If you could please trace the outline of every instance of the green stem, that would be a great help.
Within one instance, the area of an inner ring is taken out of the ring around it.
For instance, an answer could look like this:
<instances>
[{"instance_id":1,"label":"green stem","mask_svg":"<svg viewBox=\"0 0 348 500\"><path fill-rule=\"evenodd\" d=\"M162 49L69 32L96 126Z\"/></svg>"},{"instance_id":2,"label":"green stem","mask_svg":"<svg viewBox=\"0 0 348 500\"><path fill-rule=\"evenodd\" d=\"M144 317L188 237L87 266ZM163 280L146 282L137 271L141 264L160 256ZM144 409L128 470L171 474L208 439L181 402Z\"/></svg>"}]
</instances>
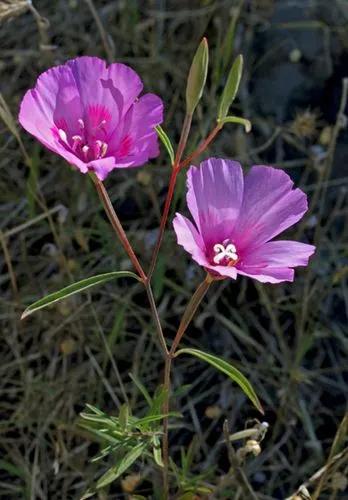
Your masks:
<instances>
[{"instance_id":1,"label":"green stem","mask_svg":"<svg viewBox=\"0 0 348 500\"><path fill-rule=\"evenodd\" d=\"M165 415L169 415L170 405L170 400L171 384L170 380L172 364L176 349L180 341L191 321L198 307L208 290L214 279L208 272L204 280L201 284L200 284L190 300L186 308L171 348L165 357L164 380L163 386L166 395L163 407L163 412ZM169 498L169 454L168 417L163 418L163 461L164 465L163 472L163 482L164 490L163 492L165 500Z\"/></svg>"},{"instance_id":2,"label":"green stem","mask_svg":"<svg viewBox=\"0 0 348 500\"><path fill-rule=\"evenodd\" d=\"M208 272L204 280L198 287L191 298L186 308L182 318L178 329L169 353L173 357L175 356L175 352L184 334L200 304L202 300L206 294L210 286L214 279Z\"/></svg>"},{"instance_id":3,"label":"green stem","mask_svg":"<svg viewBox=\"0 0 348 500\"><path fill-rule=\"evenodd\" d=\"M143 269L128 239L120 221L114 209L108 194L102 182L95 176L93 176L93 180L102 203L111 224L117 236L121 242L131 261L138 273L141 279L146 291L151 309L151 313L154 321L157 333L164 356L167 356L168 352L159 316L153 295L150 282Z\"/></svg>"}]
</instances>

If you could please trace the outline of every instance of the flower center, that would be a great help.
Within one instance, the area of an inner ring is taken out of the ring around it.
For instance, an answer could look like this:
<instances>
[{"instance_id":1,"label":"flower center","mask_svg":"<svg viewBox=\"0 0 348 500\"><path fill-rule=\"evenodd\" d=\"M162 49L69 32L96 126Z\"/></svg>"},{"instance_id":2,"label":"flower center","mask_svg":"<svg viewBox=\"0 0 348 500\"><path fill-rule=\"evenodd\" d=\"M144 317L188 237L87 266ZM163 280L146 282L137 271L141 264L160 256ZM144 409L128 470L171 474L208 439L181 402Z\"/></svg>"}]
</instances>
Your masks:
<instances>
[{"instance_id":1,"label":"flower center","mask_svg":"<svg viewBox=\"0 0 348 500\"><path fill-rule=\"evenodd\" d=\"M63 144L70 150L86 162L103 158L106 154L108 149L108 143L95 137L99 135L98 133L102 130L106 123L104 119L95 127L94 134L89 139L87 134L85 124L82 118L78 118L78 123L80 130L79 134L72 135L70 140L66 132L63 128L58 128L58 135Z\"/></svg>"},{"instance_id":2,"label":"flower center","mask_svg":"<svg viewBox=\"0 0 348 500\"><path fill-rule=\"evenodd\" d=\"M229 240L224 240L224 243L216 243L213 248L214 253L213 262L217 265L224 265L231 266L235 265L239 257L238 257L235 245L233 243L229 243Z\"/></svg>"}]
</instances>

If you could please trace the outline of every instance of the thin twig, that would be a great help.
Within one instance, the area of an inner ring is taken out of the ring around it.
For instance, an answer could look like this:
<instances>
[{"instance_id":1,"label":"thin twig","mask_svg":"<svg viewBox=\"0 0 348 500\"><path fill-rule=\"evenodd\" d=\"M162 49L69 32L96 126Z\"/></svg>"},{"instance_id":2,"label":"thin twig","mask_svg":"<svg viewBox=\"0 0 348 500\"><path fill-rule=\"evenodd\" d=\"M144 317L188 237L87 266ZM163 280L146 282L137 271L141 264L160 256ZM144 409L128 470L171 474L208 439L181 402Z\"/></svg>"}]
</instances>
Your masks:
<instances>
[{"instance_id":1,"label":"thin twig","mask_svg":"<svg viewBox=\"0 0 348 500\"><path fill-rule=\"evenodd\" d=\"M108 62L111 63L112 62L114 58L114 54L106 32L102 22L92 0L85 0L93 16L99 31L104 48L106 54L108 59Z\"/></svg>"}]
</instances>

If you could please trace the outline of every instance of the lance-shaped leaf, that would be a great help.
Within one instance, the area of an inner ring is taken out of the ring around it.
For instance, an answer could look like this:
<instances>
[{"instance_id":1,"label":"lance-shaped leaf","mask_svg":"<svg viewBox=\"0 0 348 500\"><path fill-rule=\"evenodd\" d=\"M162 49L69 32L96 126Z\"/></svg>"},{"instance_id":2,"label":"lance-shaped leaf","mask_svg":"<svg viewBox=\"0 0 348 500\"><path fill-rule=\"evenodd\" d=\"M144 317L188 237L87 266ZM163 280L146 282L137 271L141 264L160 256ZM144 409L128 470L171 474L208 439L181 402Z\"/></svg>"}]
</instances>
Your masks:
<instances>
[{"instance_id":1,"label":"lance-shaped leaf","mask_svg":"<svg viewBox=\"0 0 348 500\"><path fill-rule=\"evenodd\" d=\"M196 52L191 65L188 77L186 91L186 102L187 114L192 115L198 103L202 96L204 87L206 82L209 58L209 53L207 39L203 38Z\"/></svg>"},{"instance_id":2,"label":"lance-shaped leaf","mask_svg":"<svg viewBox=\"0 0 348 500\"><path fill-rule=\"evenodd\" d=\"M123 474L145 451L147 447L147 443L139 443L130 450L115 466L110 469L97 481L96 488L99 489L106 486L115 480Z\"/></svg>"},{"instance_id":3,"label":"lance-shaped leaf","mask_svg":"<svg viewBox=\"0 0 348 500\"><path fill-rule=\"evenodd\" d=\"M171 163L173 166L174 162L174 150L170 140L168 136L161 126L159 125L155 127L157 134L162 143L165 147L170 158Z\"/></svg>"},{"instance_id":4,"label":"lance-shaped leaf","mask_svg":"<svg viewBox=\"0 0 348 500\"><path fill-rule=\"evenodd\" d=\"M189 348L185 348L176 352L175 356L182 354L190 354L197 357L213 366L217 369L224 373L239 385L243 391L261 413L264 413L260 402L251 384L241 372L229 363L222 359L216 356L196 349Z\"/></svg>"},{"instance_id":5,"label":"lance-shaped leaf","mask_svg":"<svg viewBox=\"0 0 348 500\"><path fill-rule=\"evenodd\" d=\"M90 288L114 279L126 277L131 277L140 281L140 278L132 272L128 271L121 271L117 272L112 272L96 275L82 280L72 284L56 292L50 294L37 301L26 308L21 317L23 319L28 316L39 310L51 305L77 293L82 292Z\"/></svg>"},{"instance_id":6,"label":"lance-shaped leaf","mask_svg":"<svg viewBox=\"0 0 348 500\"><path fill-rule=\"evenodd\" d=\"M220 102L218 112L218 121L219 121L226 117L228 113L229 109L235 98L237 94L239 87L243 69L243 56L239 55L234 62L228 76L227 80Z\"/></svg>"}]
</instances>

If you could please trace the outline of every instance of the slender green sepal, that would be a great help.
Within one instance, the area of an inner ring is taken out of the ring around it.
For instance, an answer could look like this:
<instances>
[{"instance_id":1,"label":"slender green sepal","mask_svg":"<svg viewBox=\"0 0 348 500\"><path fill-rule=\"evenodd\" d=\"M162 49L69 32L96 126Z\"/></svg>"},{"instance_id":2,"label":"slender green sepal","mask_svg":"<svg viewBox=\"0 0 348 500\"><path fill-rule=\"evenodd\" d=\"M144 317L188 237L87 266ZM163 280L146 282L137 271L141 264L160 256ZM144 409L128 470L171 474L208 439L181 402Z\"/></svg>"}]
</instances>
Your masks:
<instances>
[{"instance_id":1,"label":"slender green sepal","mask_svg":"<svg viewBox=\"0 0 348 500\"><path fill-rule=\"evenodd\" d=\"M159 125L155 127L158 136L162 143L165 147L170 159L172 166L174 163L174 149L168 136L161 126Z\"/></svg>"}]
</instances>

